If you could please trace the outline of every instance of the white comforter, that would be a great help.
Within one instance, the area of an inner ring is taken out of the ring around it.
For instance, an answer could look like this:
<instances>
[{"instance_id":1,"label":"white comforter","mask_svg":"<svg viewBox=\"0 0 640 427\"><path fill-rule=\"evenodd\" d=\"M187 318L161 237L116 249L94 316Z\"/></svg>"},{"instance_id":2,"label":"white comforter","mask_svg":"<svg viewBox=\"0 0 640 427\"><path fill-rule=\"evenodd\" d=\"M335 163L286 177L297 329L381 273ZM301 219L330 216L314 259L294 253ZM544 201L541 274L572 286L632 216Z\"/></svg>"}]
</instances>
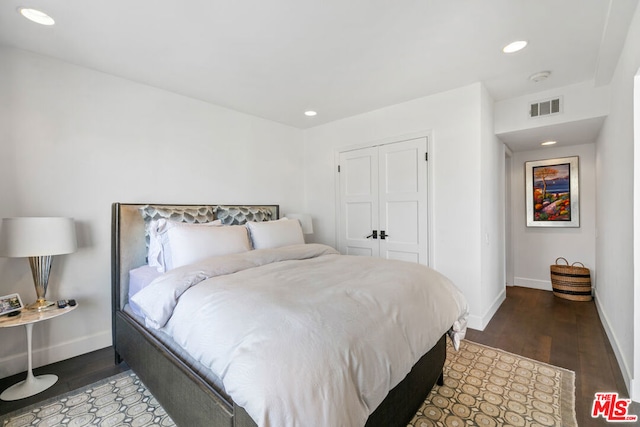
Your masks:
<instances>
[{"instance_id":1,"label":"white comforter","mask_svg":"<svg viewBox=\"0 0 640 427\"><path fill-rule=\"evenodd\" d=\"M132 298L145 314L147 325L167 332L196 359L213 370L221 379L227 392L237 404L243 407L259 426L362 426L391 389L405 377L415 363L452 327L463 335L466 325L467 305L463 296L451 282L435 271L418 264L372 258L339 255L333 248L315 243L220 257L173 270L160 277Z\"/></svg>"}]
</instances>

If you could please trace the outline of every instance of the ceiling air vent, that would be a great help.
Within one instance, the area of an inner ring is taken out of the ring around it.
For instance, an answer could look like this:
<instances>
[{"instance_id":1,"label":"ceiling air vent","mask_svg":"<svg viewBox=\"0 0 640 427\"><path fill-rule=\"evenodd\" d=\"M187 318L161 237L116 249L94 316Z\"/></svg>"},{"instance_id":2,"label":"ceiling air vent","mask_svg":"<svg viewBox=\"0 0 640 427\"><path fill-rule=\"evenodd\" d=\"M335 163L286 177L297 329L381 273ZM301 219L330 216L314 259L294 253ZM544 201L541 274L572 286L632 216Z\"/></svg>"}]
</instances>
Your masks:
<instances>
[{"instance_id":1,"label":"ceiling air vent","mask_svg":"<svg viewBox=\"0 0 640 427\"><path fill-rule=\"evenodd\" d=\"M535 102L530 104L529 115L532 118L552 115L557 114L562 112L561 97L554 98Z\"/></svg>"}]
</instances>

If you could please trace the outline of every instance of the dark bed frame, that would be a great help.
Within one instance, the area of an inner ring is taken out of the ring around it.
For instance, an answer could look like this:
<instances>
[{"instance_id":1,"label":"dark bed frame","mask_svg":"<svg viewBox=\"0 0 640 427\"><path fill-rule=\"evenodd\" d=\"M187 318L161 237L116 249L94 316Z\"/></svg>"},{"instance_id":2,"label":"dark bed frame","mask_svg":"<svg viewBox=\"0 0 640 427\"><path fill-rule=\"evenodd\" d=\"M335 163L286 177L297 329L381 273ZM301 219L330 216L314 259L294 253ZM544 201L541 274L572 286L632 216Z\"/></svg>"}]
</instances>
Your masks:
<instances>
[{"instance_id":1,"label":"dark bed frame","mask_svg":"<svg viewBox=\"0 0 640 427\"><path fill-rule=\"evenodd\" d=\"M112 329L116 363L126 362L137 375L178 426L189 427L207 426L222 427L256 427L255 423L242 407L237 405L201 376L124 310L127 301L129 270L146 264L146 250L143 221L139 208L148 204L133 204L113 203L112 208ZM369 417L366 426L407 426L436 382L442 386L442 370L446 355L445 333L438 343L417 362L404 380L391 390L384 401ZM275 205L260 206L271 210L273 219L279 218L279 207ZM198 205L176 205L160 205L165 207ZM257 205L241 205L255 207Z\"/></svg>"}]
</instances>

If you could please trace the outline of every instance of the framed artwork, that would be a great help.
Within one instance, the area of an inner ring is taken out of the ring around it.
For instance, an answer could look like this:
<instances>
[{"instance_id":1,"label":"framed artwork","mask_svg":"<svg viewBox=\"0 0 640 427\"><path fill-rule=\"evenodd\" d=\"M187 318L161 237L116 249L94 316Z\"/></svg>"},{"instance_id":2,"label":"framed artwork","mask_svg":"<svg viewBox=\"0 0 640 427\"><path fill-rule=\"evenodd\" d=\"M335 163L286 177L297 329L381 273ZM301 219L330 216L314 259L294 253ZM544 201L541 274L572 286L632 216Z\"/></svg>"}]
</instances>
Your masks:
<instances>
[{"instance_id":1,"label":"framed artwork","mask_svg":"<svg viewBox=\"0 0 640 427\"><path fill-rule=\"evenodd\" d=\"M527 227L579 227L579 164L578 157L569 157L525 162L525 177L526 219Z\"/></svg>"},{"instance_id":2,"label":"framed artwork","mask_svg":"<svg viewBox=\"0 0 640 427\"><path fill-rule=\"evenodd\" d=\"M0 297L0 315L4 315L16 311L23 309L24 307L19 295L20 294L14 293L16 294L12 294Z\"/></svg>"}]
</instances>

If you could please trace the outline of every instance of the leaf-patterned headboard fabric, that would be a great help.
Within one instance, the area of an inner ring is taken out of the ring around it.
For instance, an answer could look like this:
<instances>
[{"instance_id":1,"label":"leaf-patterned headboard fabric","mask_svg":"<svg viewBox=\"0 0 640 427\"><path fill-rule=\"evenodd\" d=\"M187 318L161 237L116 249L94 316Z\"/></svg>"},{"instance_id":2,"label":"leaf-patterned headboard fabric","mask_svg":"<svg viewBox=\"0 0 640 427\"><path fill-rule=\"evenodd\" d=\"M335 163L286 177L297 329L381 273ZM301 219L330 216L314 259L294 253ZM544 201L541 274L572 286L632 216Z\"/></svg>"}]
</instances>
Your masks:
<instances>
[{"instance_id":1,"label":"leaf-patterned headboard fabric","mask_svg":"<svg viewBox=\"0 0 640 427\"><path fill-rule=\"evenodd\" d=\"M149 226L153 220L166 219L178 222L191 223L206 223L214 220L216 207L212 206L184 206L162 205L144 205L139 208L145 227L145 237L146 247L149 248Z\"/></svg>"},{"instance_id":2,"label":"leaf-patterned headboard fabric","mask_svg":"<svg viewBox=\"0 0 640 427\"><path fill-rule=\"evenodd\" d=\"M225 225L240 225L249 222L254 222L269 221L278 218L274 218L274 212L272 208L260 206L217 206L215 212L215 217L221 221Z\"/></svg>"},{"instance_id":3,"label":"leaf-patterned headboard fabric","mask_svg":"<svg viewBox=\"0 0 640 427\"><path fill-rule=\"evenodd\" d=\"M145 238L147 249L149 245L149 225L152 221L160 219L167 219L172 221L188 223L207 223L216 219L220 220L223 225L241 225L247 222L258 221L267 221L272 220L277 213L272 206L230 205L204 205L200 206L184 205L155 205L150 204L139 207L140 212L145 224Z\"/></svg>"}]
</instances>

